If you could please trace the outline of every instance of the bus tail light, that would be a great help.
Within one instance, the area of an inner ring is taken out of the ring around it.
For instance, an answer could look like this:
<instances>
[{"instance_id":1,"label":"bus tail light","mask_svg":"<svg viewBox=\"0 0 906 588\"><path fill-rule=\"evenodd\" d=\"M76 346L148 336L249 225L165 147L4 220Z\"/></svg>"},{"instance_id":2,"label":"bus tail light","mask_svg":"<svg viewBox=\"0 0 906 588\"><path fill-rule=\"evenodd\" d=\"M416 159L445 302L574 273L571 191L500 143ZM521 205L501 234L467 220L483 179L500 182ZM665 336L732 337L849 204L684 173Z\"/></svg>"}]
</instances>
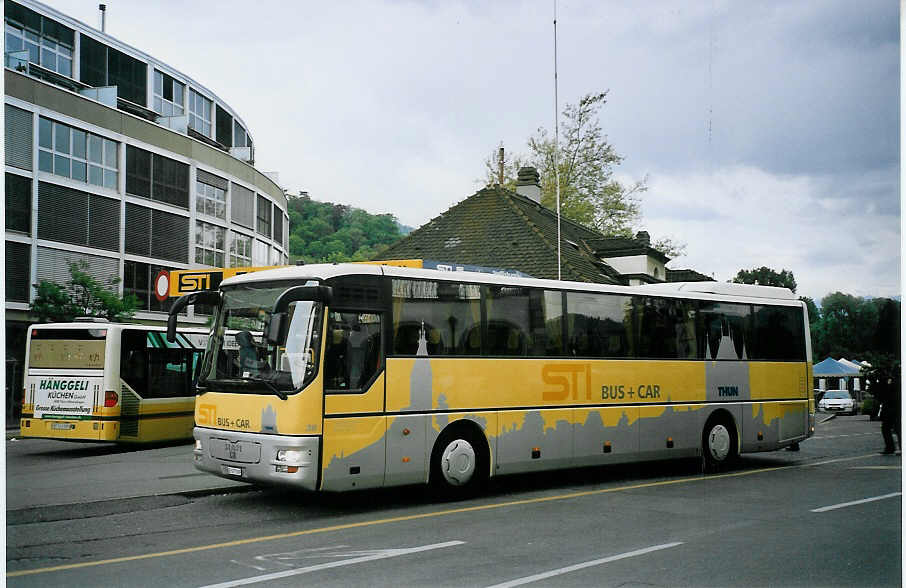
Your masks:
<instances>
[{"instance_id":1,"label":"bus tail light","mask_svg":"<svg viewBox=\"0 0 906 588\"><path fill-rule=\"evenodd\" d=\"M105 391L104 407L113 407L117 405L118 401L118 396L116 392L111 390Z\"/></svg>"}]
</instances>

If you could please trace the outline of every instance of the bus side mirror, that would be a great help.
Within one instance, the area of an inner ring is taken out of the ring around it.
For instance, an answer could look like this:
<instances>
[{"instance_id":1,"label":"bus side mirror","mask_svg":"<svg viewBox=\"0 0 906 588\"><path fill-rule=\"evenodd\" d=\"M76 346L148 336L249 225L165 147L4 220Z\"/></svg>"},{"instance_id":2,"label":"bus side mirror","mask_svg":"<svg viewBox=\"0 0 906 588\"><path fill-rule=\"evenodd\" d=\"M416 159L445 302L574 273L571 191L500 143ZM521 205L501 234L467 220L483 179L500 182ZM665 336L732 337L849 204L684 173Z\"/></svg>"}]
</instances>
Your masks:
<instances>
[{"instance_id":1,"label":"bus side mirror","mask_svg":"<svg viewBox=\"0 0 906 588\"><path fill-rule=\"evenodd\" d=\"M264 336L268 344L275 346L282 346L285 342L287 336L288 322L288 315L284 312L271 314L265 330Z\"/></svg>"},{"instance_id":2,"label":"bus side mirror","mask_svg":"<svg viewBox=\"0 0 906 588\"><path fill-rule=\"evenodd\" d=\"M273 311L273 315L280 313L286 313L291 302L300 301L317 301L326 305L331 303L333 291L332 287L328 286L297 286L289 288L279 295L274 304Z\"/></svg>"},{"instance_id":3,"label":"bus side mirror","mask_svg":"<svg viewBox=\"0 0 906 588\"><path fill-rule=\"evenodd\" d=\"M176 341L176 331L178 318L178 314L183 311L186 307L198 304L211 305L219 305L221 298L219 291L209 290L185 294L175 301L170 310L167 323L167 340L172 343Z\"/></svg>"}]
</instances>

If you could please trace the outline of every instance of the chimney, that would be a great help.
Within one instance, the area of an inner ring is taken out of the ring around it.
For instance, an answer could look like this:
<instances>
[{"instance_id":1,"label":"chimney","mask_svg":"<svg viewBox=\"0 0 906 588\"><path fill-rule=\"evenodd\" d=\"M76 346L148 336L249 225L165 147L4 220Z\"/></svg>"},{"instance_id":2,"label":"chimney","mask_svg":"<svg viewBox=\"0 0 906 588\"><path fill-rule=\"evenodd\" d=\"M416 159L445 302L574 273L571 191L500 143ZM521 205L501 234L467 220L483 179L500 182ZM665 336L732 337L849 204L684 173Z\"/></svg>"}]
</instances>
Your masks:
<instances>
[{"instance_id":1,"label":"chimney","mask_svg":"<svg viewBox=\"0 0 906 588\"><path fill-rule=\"evenodd\" d=\"M105 33L106 23L106 4L99 4L101 31Z\"/></svg>"},{"instance_id":2,"label":"chimney","mask_svg":"<svg viewBox=\"0 0 906 588\"><path fill-rule=\"evenodd\" d=\"M645 246L650 246L650 234L646 231L639 231L636 235L636 240Z\"/></svg>"},{"instance_id":3,"label":"chimney","mask_svg":"<svg viewBox=\"0 0 906 588\"><path fill-rule=\"evenodd\" d=\"M523 167L518 170L516 185L516 193L526 197L540 204L541 196L540 179L540 175L534 167Z\"/></svg>"}]
</instances>

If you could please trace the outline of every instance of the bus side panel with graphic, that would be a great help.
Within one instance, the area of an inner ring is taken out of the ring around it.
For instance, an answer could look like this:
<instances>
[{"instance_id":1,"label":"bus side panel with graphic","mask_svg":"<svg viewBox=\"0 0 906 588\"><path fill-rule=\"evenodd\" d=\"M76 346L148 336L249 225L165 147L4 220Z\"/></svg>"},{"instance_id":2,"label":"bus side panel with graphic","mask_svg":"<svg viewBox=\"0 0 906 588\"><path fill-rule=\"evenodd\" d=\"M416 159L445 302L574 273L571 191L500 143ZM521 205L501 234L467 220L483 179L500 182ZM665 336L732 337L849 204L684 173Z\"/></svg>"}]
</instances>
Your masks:
<instances>
[{"instance_id":1,"label":"bus side panel with graphic","mask_svg":"<svg viewBox=\"0 0 906 588\"><path fill-rule=\"evenodd\" d=\"M134 325L78 322L34 325L29 329L23 410L20 426L22 436L84 441L149 442L191 438L193 423L195 374L208 334L202 330L182 330L173 343L168 342L161 328Z\"/></svg>"},{"instance_id":2,"label":"bus side panel with graphic","mask_svg":"<svg viewBox=\"0 0 906 588\"><path fill-rule=\"evenodd\" d=\"M740 453L775 450L802 441L813 433L814 414L810 407L808 325L803 305L784 289L721 285L722 292L699 292L670 287L617 287L480 274L338 264L287 268L225 280L212 338L199 381L195 460L197 468L233 479L282 483L308 489L339 490L429 482L452 488L468 488L491 475L700 455L714 469ZM243 329L264 334L260 342L244 340L239 366L219 352Z\"/></svg>"}]
</instances>

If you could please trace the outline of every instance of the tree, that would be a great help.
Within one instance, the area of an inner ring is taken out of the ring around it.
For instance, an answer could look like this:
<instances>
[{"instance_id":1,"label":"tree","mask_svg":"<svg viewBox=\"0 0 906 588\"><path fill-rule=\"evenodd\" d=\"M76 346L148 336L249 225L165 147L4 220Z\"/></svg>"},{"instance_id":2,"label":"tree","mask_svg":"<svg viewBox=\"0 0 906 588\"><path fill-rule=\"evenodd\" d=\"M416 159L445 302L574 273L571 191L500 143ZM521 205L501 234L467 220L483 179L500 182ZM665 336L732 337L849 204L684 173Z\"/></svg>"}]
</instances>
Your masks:
<instances>
[{"instance_id":1,"label":"tree","mask_svg":"<svg viewBox=\"0 0 906 588\"><path fill-rule=\"evenodd\" d=\"M878 324L879 313L875 304L868 300L839 292L834 292L821 299L821 319L817 327L817 343L815 351L817 357L831 356L836 358L845 357L853 359L873 350L874 340Z\"/></svg>"},{"instance_id":2,"label":"tree","mask_svg":"<svg viewBox=\"0 0 906 588\"><path fill-rule=\"evenodd\" d=\"M765 266L748 270L740 269L736 277L732 279L732 283L751 284L755 284L788 288L795 294L797 285L793 274L791 271L784 269L779 272Z\"/></svg>"},{"instance_id":3,"label":"tree","mask_svg":"<svg viewBox=\"0 0 906 588\"><path fill-rule=\"evenodd\" d=\"M345 205L316 201L304 194L297 197L288 196L290 223L289 246L293 260L301 259L308 263L323 262L365 261L373 258L383 249L401 237L399 226L395 218L389 214L372 215L363 210Z\"/></svg>"},{"instance_id":4,"label":"tree","mask_svg":"<svg viewBox=\"0 0 906 588\"><path fill-rule=\"evenodd\" d=\"M541 201L546 207L555 208L557 183L555 170L559 170L560 190L560 211L563 216L597 230L606 235L632 237L632 228L640 219L639 195L647 189L645 179L625 187L613 177L614 168L624 160L615 150L603 133L598 118L598 112L606 102L607 91L583 96L577 104L567 104L563 111L562 135L559 147L559 165L556 164L554 139L545 128L541 127L528 140L529 156L515 155L505 164L504 188L513 189L519 168L528 165L535 167L541 176ZM498 167L496 154L492 154L486 162L488 184L498 183Z\"/></svg>"},{"instance_id":5,"label":"tree","mask_svg":"<svg viewBox=\"0 0 906 588\"><path fill-rule=\"evenodd\" d=\"M87 272L88 262L70 263L70 279L66 286L45 280L36 285L36 297L31 306L31 311L40 322L68 322L79 316L86 316L102 318L112 321L123 321L133 316L139 300L132 293L122 297L114 290L120 279L113 277L106 288Z\"/></svg>"}]
</instances>

